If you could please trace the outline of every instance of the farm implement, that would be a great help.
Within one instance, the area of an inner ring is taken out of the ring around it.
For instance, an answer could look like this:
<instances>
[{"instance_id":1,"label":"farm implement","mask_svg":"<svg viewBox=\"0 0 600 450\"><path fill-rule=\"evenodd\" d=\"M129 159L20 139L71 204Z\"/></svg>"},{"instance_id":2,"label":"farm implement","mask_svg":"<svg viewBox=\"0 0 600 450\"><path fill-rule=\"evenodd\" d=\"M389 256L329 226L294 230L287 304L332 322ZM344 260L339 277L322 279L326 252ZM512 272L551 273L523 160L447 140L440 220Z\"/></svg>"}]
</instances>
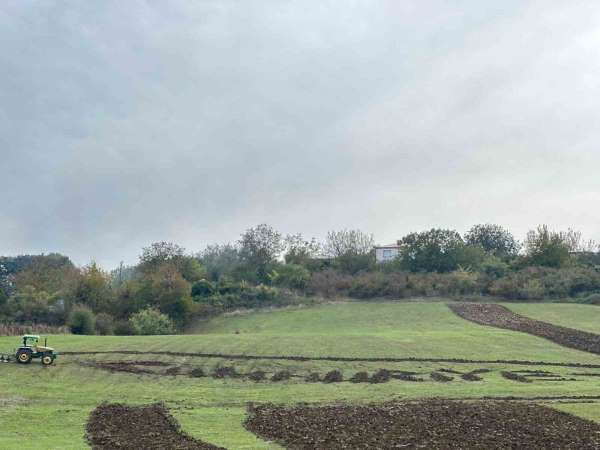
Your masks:
<instances>
[{"instance_id":1,"label":"farm implement","mask_svg":"<svg viewBox=\"0 0 600 450\"><path fill-rule=\"evenodd\" d=\"M0 354L0 362L10 362L15 361L21 364L29 364L34 359L41 359L42 365L52 365L58 354L53 348L47 346L47 337L45 340L43 346L39 344L40 336L36 335L23 335L21 345L17 348L13 354Z\"/></svg>"}]
</instances>

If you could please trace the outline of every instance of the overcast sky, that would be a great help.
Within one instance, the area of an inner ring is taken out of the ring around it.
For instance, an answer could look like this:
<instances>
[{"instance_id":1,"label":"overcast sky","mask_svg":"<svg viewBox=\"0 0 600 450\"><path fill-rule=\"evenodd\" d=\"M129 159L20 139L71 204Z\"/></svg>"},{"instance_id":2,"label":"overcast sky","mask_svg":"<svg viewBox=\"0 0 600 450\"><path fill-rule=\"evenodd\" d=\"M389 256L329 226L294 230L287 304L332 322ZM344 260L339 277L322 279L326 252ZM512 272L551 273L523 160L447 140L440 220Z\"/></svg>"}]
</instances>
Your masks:
<instances>
[{"instance_id":1,"label":"overcast sky","mask_svg":"<svg viewBox=\"0 0 600 450\"><path fill-rule=\"evenodd\" d=\"M329 229L359 228L374 234L377 241L384 244L412 231L445 226L463 232L475 223L494 222L510 228L520 239L537 224L547 223L557 230L572 227L600 240L600 3L596 1L427 1L371 0L141 1L45 1L1 0L0 15L0 255L60 251L82 265L94 259L107 268L135 262L142 246L168 239L196 252L209 243L235 240L247 227L266 222L283 232L323 238Z\"/></svg>"}]
</instances>

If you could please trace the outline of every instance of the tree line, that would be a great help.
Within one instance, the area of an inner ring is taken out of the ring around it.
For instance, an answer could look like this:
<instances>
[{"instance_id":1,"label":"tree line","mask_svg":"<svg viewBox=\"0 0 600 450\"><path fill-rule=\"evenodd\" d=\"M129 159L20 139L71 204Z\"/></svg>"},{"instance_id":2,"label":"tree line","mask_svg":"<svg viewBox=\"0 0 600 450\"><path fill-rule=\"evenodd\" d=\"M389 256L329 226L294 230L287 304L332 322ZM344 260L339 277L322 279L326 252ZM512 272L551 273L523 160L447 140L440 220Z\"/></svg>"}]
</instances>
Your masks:
<instances>
[{"instance_id":1,"label":"tree line","mask_svg":"<svg viewBox=\"0 0 600 450\"><path fill-rule=\"evenodd\" d=\"M83 267L76 267L68 257L59 254L0 257L0 321L14 323L68 324L75 333L140 334L171 333L183 328L192 320L231 309L290 304L316 297L348 296L363 299L442 295L490 295L511 299L533 299L575 297L588 298L600 292L600 256L598 245L574 230L554 231L543 225L531 230L521 243L506 228L491 224L474 225L464 236L455 230L435 229L410 233L398 240L398 257L381 265L375 261L373 236L358 230L330 231L323 242L297 234L285 236L265 223L245 231L236 242L212 245L197 253L190 253L175 243L159 242L143 248L136 266L122 266L108 273L93 262Z\"/></svg>"}]
</instances>

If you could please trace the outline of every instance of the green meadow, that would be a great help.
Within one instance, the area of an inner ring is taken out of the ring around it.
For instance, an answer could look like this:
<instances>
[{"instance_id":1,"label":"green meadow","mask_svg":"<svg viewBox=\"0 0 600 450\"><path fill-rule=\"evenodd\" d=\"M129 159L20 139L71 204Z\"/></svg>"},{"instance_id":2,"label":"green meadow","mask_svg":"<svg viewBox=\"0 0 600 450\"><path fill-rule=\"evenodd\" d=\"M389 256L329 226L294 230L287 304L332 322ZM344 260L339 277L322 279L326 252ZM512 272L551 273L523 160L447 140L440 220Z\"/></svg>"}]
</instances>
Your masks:
<instances>
[{"instance_id":1,"label":"green meadow","mask_svg":"<svg viewBox=\"0 0 600 450\"><path fill-rule=\"evenodd\" d=\"M132 337L62 335L49 337L49 344L61 352L133 350L144 352L216 353L230 355L378 358L429 358L478 360L483 362L461 363L408 361L404 362L250 360L149 354L145 355L61 355L54 366L44 367L36 360L31 365L0 364L0 449L87 449L84 434L88 414L101 402L120 402L135 405L164 401L187 433L206 441L231 449L271 449L279 446L259 439L243 428L248 402L296 403L367 402L430 397L477 398L485 396L568 397L599 394L597 377L577 377L576 373L600 373L600 369L546 366L540 368L575 381L545 381L536 379L531 383L520 383L502 378L502 370L536 370L540 366L494 363L495 360L516 360L579 364L600 364L600 356L566 348L530 335L477 325L455 316L443 302L343 302L332 304L223 316L195 325L188 335ZM209 374L217 365L233 366L240 374L260 369L270 374L280 370L288 370L297 376L286 382L254 382L242 379L193 378L185 374L173 376L111 372L89 366L90 361L123 361L160 360L186 369L201 368ZM599 333L600 308L588 305L540 304L505 304L516 312L541 320ZM357 384L346 382L331 384L304 382L304 376L312 372L324 373L334 369L341 370L346 380L359 371L373 372L380 368L415 372L424 382L394 380L380 384ZM600 403L543 401L549 405L574 414L600 421ZM469 382L458 377L447 383L431 381L429 374L442 368L465 372L483 368L491 370L481 375L483 381ZM10 352L19 343L16 337L0 337L0 352Z\"/></svg>"}]
</instances>

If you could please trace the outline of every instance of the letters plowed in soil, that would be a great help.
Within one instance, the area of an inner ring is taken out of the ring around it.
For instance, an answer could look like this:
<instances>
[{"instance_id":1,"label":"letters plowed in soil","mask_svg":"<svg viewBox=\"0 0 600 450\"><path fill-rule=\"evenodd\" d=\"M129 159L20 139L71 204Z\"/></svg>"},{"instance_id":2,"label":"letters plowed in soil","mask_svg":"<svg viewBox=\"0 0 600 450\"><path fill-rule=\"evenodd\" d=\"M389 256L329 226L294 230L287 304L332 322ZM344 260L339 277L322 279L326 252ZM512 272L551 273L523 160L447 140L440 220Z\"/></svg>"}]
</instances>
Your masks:
<instances>
[{"instance_id":1,"label":"letters plowed in soil","mask_svg":"<svg viewBox=\"0 0 600 450\"><path fill-rule=\"evenodd\" d=\"M301 406L285 407L267 404L250 408L250 416L246 422L246 428L265 439L277 441L288 449L332 450L337 449L390 449L394 448L439 450L468 449L596 449L600 448L600 425L586 420L539 405L510 402L496 402L486 401L470 402L435 400L417 402L397 402L378 405L365 405Z\"/></svg>"},{"instance_id":2,"label":"letters plowed in soil","mask_svg":"<svg viewBox=\"0 0 600 450\"><path fill-rule=\"evenodd\" d=\"M87 426L86 433L87 439L94 450L135 450L139 449L154 450L162 449L183 450L224 450L219 447L194 439L181 431L178 423L162 404L157 404L139 407L133 407L120 404L102 404L91 413Z\"/></svg>"},{"instance_id":3,"label":"letters plowed in soil","mask_svg":"<svg viewBox=\"0 0 600 450\"><path fill-rule=\"evenodd\" d=\"M600 354L600 335L556 325L536 320L516 314L503 306L495 304L481 304L459 303L448 305L450 309L462 318L484 325L528 333L540 337L545 338L563 346L596 354Z\"/></svg>"}]
</instances>

